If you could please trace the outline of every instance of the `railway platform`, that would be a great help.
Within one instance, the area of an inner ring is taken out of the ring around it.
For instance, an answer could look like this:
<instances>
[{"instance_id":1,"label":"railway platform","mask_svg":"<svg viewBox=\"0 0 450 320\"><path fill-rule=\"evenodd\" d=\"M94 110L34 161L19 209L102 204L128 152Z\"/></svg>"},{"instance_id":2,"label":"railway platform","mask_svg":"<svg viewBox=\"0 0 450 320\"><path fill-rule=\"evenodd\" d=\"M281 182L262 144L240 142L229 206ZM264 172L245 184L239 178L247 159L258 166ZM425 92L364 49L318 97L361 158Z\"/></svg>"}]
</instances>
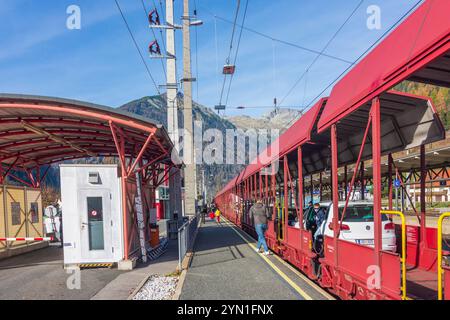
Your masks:
<instances>
[{"instance_id":1,"label":"railway platform","mask_svg":"<svg viewBox=\"0 0 450 320\"><path fill-rule=\"evenodd\" d=\"M227 221L223 221L219 224L214 221L208 219L200 226L193 251L193 255L189 265L181 293L180 299L185 300L285 300L333 300L333 297L284 261L274 255L266 257L255 252L256 241Z\"/></svg>"}]
</instances>

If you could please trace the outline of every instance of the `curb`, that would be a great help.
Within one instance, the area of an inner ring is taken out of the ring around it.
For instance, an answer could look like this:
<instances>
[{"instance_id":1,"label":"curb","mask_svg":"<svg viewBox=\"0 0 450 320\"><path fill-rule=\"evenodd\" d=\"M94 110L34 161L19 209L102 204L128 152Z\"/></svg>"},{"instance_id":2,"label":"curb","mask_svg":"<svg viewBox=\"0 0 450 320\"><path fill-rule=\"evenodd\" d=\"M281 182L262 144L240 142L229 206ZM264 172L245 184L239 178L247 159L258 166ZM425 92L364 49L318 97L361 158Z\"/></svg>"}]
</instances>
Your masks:
<instances>
[{"instance_id":1,"label":"curb","mask_svg":"<svg viewBox=\"0 0 450 320\"><path fill-rule=\"evenodd\" d=\"M175 291L174 295L172 296L171 300L179 300L179 298L181 294L182 288L184 284L185 278L188 270L184 269L179 277L178 283L176 288Z\"/></svg>"},{"instance_id":2,"label":"curb","mask_svg":"<svg viewBox=\"0 0 450 320\"><path fill-rule=\"evenodd\" d=\"M154 275L153 274L147 275L138 285L133 291L127 298L126 300L132 300L132 299L142 288L149 279L149 278Z\"/></svg>"}]
</instances>

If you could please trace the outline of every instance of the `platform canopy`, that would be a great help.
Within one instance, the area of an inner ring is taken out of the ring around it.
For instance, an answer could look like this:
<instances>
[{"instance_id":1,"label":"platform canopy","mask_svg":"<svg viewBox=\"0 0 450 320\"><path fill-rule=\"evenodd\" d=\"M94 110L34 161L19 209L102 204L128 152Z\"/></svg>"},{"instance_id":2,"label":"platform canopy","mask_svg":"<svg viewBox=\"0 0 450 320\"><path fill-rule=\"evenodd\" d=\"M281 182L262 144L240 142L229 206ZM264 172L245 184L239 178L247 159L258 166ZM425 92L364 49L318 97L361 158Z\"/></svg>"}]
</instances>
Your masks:
<instances>
[{"instance_id":1,"label":"platform canopy","mask_svg":"<svg viewBox=\"0 0 450 320\"><path fill-rule=\"evenodd\" d=\"M321 99L299 119L260 154L236 177L231 180L219 194L219 195L230 189L242 181L253 175L285 155L291 152L297 147L311 140L311 135L321 111L326 103L327 98Z\"/></svg>"},{"instance_id":2,"label":"platform canopy","mask_svg":"<svg viewBox=\"0 0 450 320\"><path fill-rule=\"evenodd\" d=\"M0 167L3 172L10 170L30 170L66 160L93 157L118 157L123 164L122 169L130 172L136 169L161 164L172 166L180 166L176 155L172 161L172 154L173 145L164 127L149 119L116 109L84 102L50 97L4 94L0 94Z\"/></svg>"},{"instance_id":3,"label":"platform canopy","mask_svg":"<svg viewBox=\"0 0 450 320\"><path fill-rule=\"evenodd\" d=\"M325 131L328 127L364 105L372 99L403 81L408 80L446 87L450 87L450 20L448 16L450 9L450 0L427 0L335 85L331 93L329 100L318 125L319 132Z\"/></svg>"}]
</instances>

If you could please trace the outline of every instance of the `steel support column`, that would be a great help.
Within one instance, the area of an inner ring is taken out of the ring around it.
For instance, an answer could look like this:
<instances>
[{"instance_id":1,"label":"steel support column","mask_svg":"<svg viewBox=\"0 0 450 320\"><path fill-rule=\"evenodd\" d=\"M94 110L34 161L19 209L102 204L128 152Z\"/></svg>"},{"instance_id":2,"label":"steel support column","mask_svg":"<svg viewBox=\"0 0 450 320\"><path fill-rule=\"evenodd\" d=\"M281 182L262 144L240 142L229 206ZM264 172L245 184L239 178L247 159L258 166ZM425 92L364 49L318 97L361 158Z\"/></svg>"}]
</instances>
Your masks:
<instances>
[{"instance_id":1,"label":"steel support column","mask_svg":"<svg viewBox=\"0 0 450 320\"><path fill-rule=\"evenodd\" d=\"M288 163L287 156L284 156L283 170L284 174L283 176L284 182L284 213L283 211L284 217L284 222L283 239L287 239L286 235L289 218L289 214L288 189Z\"/></svg>"},{"instance_id":2,"label":"steel support column","mask_svg":"<svg viewBox=\"0 0 450 320\"><path fill-rule=\"evenodd\" d=\"M339 219L337 214L339 206L338 166L338 152L337 129L336 124L331 125L331 149L332 167L331 171L332 189L333 212L334 212L332 223L333 227L334 239L334 263L336 267L338 263L338 247L339 225Z\"/></svg>"},{"instance_id":3,"label":"steel support column","mask_svg":"<svg viewBox=\"0 0 450 320\"><path fill-rule=\"evenodd\" d=\"M348 196L348 169L346 164L344 167L344 190L345 188L344 192L345 200L347 200Z\"/></svg>"},{"instance_id":4,"label":"steel support column","mask_svg":"<svg viewBox=\"0 0 450 320\"><path fill-rule=\"evenodd\" d=\"M322 181L323 175L321 171L319 174L319 202L321 202L323 197L323 188Z\"/></svg>"},{"instance_id":5,"label":"steel support column","mask_svg":"<svg viewBox=\"0 0 450 320\"><path fill-rule=\"evenodd\" d=\"M391 212L393 209L393 181L392 177L393 173L393 159L392 154L389 154L388 159L388 203L388 207Z\"/></svg>"},{"instance_id":6,"label":"steel support column","mask_svg":"<svg viewBox=\"0 0 450 320\"><path fill-rule=\"evenodd\" d=\"M364 161L361 161L360 170L360 186L361 200L365 200L365 170ZM364 148L364 146L361 147Z\"/></svg>"},{"instance_id":7,"label":"steel support column","mask_svg":"<svg viewBox=\"0 0 450 320\"><path fill-rule=\"evenodd\" d=\"M373 197L374 227L374 239L375 261L376 265L380 268L380 254L382 249L381 228L381 196L382 192L381 173L381 121L380 102L379 98L375 98L372 103L371 113L372 117L372 150L373 172Z\"/></svg>"},{"instance_id":8,"label":"steel support column","mask_svg":"<svg viewBox=\"0 0 450 320\"><path fill-rule=\"evenodd\" d=\"M426 238L426 178L427 174L426 165L426 160L425 145L421 145L420 148L420 207L421 217L420 221L421 235L421 245L427 247Z\"/></svg>"},{"instance_id":9,"label":"steel support column","mask_svg":"<svg viewBox=\"0 0 450 320\"><path fill-rule=\"evenodd\" d=\"M272 213L272 218L273 222L276 216L276 207L277 203L276 194L276 176L275 167L273 163L272 165L272 169L271 182L273 202Z\"/></svg>"},{"instance_id":10,"label":"steel support column","mask_svg":"<svg viewBox=\"0 0 450 320\"><path fill-rule=\"evenodd\" d=\"M304 189L303 180L303 169L302 154L302 150L301 146L299 147L298 148L298 185L299 213L298 220L299 218L300 236L300 249L303 250L303 209L304 205L303 196Z\"/></svg>"}]
</instances>

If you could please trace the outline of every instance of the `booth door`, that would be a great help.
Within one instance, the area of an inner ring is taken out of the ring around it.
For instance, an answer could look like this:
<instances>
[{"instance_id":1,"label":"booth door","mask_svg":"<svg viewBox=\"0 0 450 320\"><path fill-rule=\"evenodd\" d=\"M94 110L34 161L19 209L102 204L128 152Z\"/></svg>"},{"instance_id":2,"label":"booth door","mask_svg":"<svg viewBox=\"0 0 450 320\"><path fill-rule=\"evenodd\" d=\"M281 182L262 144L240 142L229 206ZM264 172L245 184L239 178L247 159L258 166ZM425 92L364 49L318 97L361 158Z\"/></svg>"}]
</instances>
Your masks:
<instances>
[{"instance_id":1,"label":"booth door","mask_svg":"<svg viewBox=\"0 0 450 320\"><path fill-rule=\"evenodd\" d=\"M113 256L113 252L111 234L111 194L109 190L79 190L79 200L81 216L81 257L83 261L97 262L96 260L103 260L98 262L103 262L106 259L111 259Z\"/></svg>"}]
</instances>

